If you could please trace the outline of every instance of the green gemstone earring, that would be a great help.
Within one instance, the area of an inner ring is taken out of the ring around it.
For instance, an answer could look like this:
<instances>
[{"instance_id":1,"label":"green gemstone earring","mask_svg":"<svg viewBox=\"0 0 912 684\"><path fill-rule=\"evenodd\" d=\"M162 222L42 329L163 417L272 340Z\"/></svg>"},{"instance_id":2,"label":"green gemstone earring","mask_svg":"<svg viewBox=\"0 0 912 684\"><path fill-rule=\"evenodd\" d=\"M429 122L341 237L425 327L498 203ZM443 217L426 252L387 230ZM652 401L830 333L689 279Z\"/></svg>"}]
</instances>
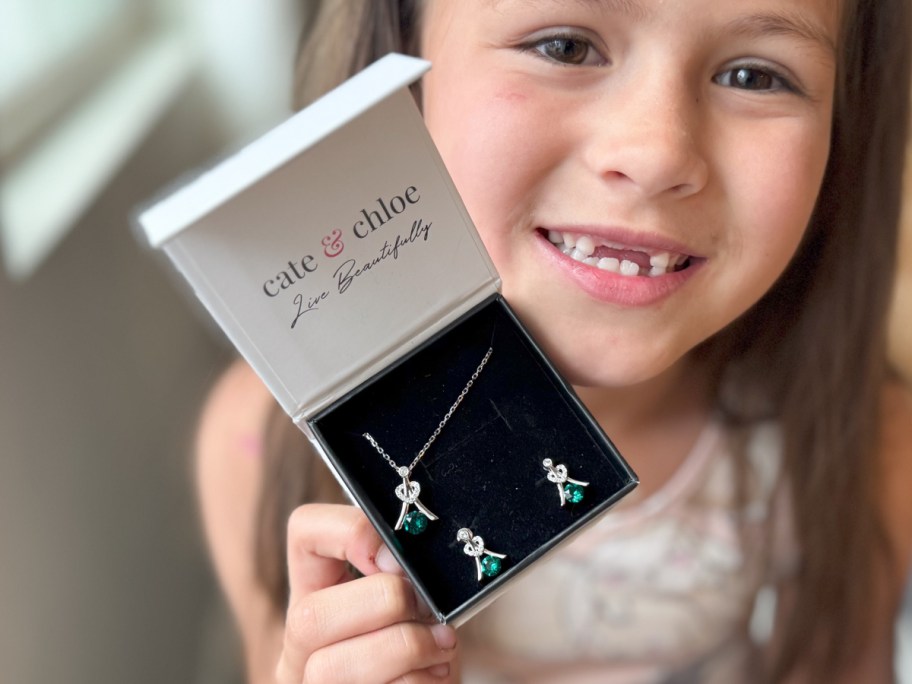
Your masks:
<instances>
[{"instance_id":1,"label":"green gemstone earring","mask_svg":"<svg viewBox=\"0 0 912 684\"><path fill-rule=\"evenodd\" d=\"M576 480L569 477L566 466L562 464L555 466L551 458L545 458L542 463L544 469L548 471L547 478L551 482L557 485L560 500L560 505L563 507L568 500L572 505L581 502L585 495L584 488L589 486L589 483Z\"/></svg>"},{"instance_id":2,"label":"green gemstone earring","mask_svg":"<svg viewBox=\"0 0 912 684\"><path fill-rule=\"evenodd\" d=\"M494 577L500 573L503 565L502 560L506 558L505 554L497 553L486 548L483 538L479 536L474 536L471 530L467 528L461 528L457 533L457 541L464 543L463 552L475 560L477 575L477 579L480 583L483 577Z\"/></svg>"}]
</instances>

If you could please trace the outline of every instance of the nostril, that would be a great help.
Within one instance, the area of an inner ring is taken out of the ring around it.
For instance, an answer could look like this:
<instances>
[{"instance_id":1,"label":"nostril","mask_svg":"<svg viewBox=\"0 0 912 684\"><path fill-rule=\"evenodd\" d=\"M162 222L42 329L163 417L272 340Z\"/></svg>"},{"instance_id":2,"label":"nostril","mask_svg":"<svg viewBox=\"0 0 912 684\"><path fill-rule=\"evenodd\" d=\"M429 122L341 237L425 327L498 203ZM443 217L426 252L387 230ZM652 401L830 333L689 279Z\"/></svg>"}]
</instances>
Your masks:
<instances>
[{"instance_id":1,"label":"nostril","mask_svg":"<svg viewBox=\"0 0 912 684\"><path fill-rule=\"evenodd\" d=\"M633 179L626 174L620 171L614 170L609 170L602 173L602 176L607 179L614 180L625 180L629 181Z\"/></svg>"}]
</instances>

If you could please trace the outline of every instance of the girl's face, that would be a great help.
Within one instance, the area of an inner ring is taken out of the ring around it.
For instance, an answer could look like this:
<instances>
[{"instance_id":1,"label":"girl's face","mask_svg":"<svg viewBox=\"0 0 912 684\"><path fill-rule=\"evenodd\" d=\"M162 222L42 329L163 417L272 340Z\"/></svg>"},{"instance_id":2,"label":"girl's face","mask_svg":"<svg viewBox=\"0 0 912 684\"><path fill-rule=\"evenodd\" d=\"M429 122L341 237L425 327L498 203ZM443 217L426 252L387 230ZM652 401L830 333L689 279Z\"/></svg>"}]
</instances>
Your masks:
<instances>
[{"instance_id":1,"label":"girl's face","mask_svg":"<svg viewBox=\"0 0 912 684\"><path fill-rule=\"evenodd\" d=\"M797 249L812 211L828 157L839 16L834 0L429 0L424 18L423 54L434 63L423 84L425 121L501 275L505 296L575 384L622 387L654 378L750 307L770 288Z\"/></svg>"}]
</instances>

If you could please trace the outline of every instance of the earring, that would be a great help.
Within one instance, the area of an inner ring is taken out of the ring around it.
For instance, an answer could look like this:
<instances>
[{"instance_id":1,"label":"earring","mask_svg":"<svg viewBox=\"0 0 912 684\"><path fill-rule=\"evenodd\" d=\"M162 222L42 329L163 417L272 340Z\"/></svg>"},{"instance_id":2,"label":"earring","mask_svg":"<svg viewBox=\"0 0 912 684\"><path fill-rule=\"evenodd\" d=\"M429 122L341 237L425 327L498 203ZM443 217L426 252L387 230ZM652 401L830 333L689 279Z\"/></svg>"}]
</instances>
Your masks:
<instances>
[{"instance_id":1,"label":"earring","mask_svg":"<svg viewBox=\"0 0 912 684\"><path fill-rule=\"evenodd\" d=\"M476 566L478 582L482 581L482 576L493 577L499 574L502 568L502 559L506 558L506 554L500 554L485 548L484 540L479 536L474 536L469 528L461 528L457 533L457 541L465 543L463 552L474 559Z\"/></svg>"},{"instance_id":2,"label":"earring","mask_svg":"<svg viewBox=\"0 0 912 684\"><path fill-rule=\"evenodd\" d=\"M568 500L573 504L578 503L583 500L585 493L583 488L588 486L589 483L576 480L569 477L566 465L560 464L555 467L551 458L545 458L542 463L543 467L548 471L547 479L557 485L560 501L562 508Z\"/></svg>"}]
</instances>

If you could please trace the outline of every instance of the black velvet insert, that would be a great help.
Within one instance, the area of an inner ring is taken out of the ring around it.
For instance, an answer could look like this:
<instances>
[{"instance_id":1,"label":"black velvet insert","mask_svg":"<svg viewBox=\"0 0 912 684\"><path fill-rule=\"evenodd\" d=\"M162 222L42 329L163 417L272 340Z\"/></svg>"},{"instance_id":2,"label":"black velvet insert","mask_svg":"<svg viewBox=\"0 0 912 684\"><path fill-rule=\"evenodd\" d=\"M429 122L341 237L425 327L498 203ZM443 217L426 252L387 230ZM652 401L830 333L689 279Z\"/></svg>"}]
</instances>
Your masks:
<instances>
[{"instance_id":1,"label":"black velvet insert","mask_svg":"<svg viewBox=\"0 0 912 684\"><path fill-rule=\"evenodd\" d=\"M636 485L636 477L526 332L499 295L481 305L439 335L314 418L310 425L358 500L406 568L410 576L441 617L450 620L516 574L581 525L609 507ZM439 517L420 536L393 530L402 506L393 491L403 480L362 435L368 431L399 466L407 466L424 445L475 371L489 347L494 350L485 368L410 477L422 486L420 501ZM500 576L478 582L474 562L455 538L461 526L484 538L486 548L507 555ZM584 501L561 508L557 485L549 481L541 462L546 458L567 466L570 478L587 482Z\"/></svg>"}]
</instances>

